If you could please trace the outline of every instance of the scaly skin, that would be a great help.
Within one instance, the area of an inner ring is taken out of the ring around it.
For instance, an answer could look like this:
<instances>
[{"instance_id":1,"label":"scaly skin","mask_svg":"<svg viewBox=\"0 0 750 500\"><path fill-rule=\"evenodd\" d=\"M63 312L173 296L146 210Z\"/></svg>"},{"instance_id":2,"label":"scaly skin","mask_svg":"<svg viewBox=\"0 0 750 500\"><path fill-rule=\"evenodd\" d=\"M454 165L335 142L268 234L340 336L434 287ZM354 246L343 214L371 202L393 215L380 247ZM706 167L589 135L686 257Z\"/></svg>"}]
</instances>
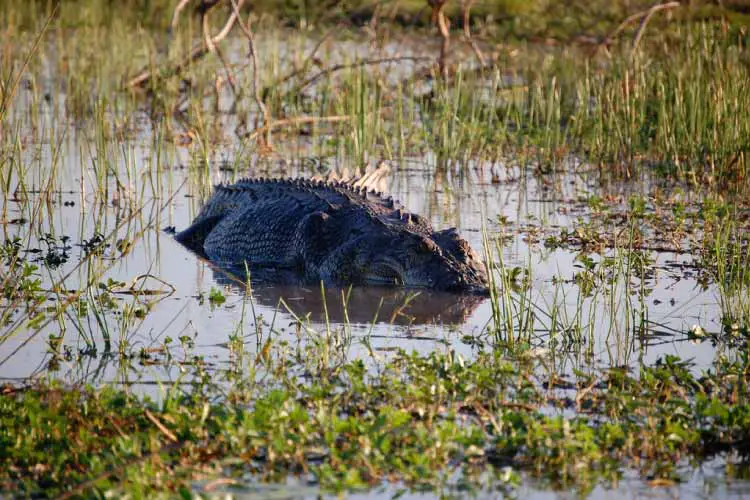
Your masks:
<instances>
[{"instance_id":1,"label":"scaly skin","mask_svg":"<svg viewBox=\"0 0 750 500\"><path fill-rule=\"evenodd\" d=\"M198 253L221 265L235 266L247 263L252 267L275 268L295 271L307 282L323 281L333 285L394 285L463 292L487 293L486 271L480 258L454 229L436 232L425 218L403 211L392 200L372 191L353 187L349 184L298 179L261 179L243 179L235 184L218 186L190 227L175 236L177 240Z\"/></svg>"}]
</instances>

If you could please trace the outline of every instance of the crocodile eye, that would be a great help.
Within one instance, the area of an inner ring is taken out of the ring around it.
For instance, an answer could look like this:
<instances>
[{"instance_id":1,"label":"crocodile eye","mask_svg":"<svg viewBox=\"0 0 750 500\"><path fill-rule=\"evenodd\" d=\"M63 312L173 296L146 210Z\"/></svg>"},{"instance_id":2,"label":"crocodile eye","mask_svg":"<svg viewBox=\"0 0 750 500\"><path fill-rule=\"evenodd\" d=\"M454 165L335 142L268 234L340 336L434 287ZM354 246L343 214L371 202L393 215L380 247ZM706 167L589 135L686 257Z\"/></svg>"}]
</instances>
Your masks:
<instances>
[{"instance_id":1,"label":"crocodile eye","mask_svg":"<svg viewBox=\"0 0 750 500\"><path fill-rule=\"evenodd\" d=\"M429 238L422 238L420 242L419 248L422 253L434 253L438 247L433 240Z\"/></svg>"}]
</instances>

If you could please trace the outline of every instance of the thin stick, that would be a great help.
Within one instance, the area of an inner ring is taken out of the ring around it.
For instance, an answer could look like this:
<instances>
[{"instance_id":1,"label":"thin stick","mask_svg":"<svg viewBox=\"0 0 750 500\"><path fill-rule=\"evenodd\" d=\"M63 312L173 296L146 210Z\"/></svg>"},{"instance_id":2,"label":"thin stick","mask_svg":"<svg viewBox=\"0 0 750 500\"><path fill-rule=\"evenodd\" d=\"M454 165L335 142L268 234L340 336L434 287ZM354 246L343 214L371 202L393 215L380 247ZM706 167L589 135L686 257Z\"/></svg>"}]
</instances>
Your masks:
<instances>
[{"instance_id":1,"label":"thin stick","mask_svg":"<svg viewBox=\"0 0 750 500\"><path fill-rule=\"evenodd\" d=\"M322 70L310 77L294 89L294 93L300 92L314 83L321 78L336 72L346 69L356 68L364 66L377 65L398 62L408 61L415 62L422 62L431 60L431 57L421 56L396 56L394 57L362 60L347 64L339 63Z\"/></svg>"},{"instance_id":2,"label":"thin stick","mask_svg":"<svg viewBox=\"0 0 750 500\"><path fill-rule=\"evenodd\" d=\"M680 7L680 1L674 1L663 4L658 4L653 6L647 10L638 12L629 16L617 26L617 28L604 38L598 46L602 46L606 47L610 45L613 40L630 24L639 19L643 19L647 22L656 11ZM642 21L641 26L638 31L631 50L631 54L641 37L646 24Z\"/></svg>"},{"instance_id":3,"label":"thin stick","mask_svg":"<svg viewBox=\"0 0 750 500\"><path fill-rule=\"evenodd\" d=\"M655 5L648 10L645 16L644 16L633 40L630 54L631 58L635 52L642 37L646 27L649 21L657 11L670 9L678 7L682 4L678 1L673 1L663 4Z\"/></svg>"},{"instance_id":4,"label":"thin stick","mask_svg":"<svg viewBox=\"0 0 750 500\"><path fill-rule=\"evenodd\" d=\"M468 43L474 52L482 68L486 66L486 60L481 50L472 37L470 27L470 12L475 0L462 0L461 5L463 17L463 29L465 41Z\"/></svg>"},{"instance_id":5,"label":"thin stick","mask_svg":"<svg viewBox=\"0 0 750 500\"><path fill-rule=\"evenodd\" d=\"M256 104L263 114L264 122L264 129L266 129L266 135L263 139L264 146L270 146L271 140L270 115L268 110L260 95L260 79L258 69L257 52L255 46L254 37L249 24L249 20L247 25L243 22L239 11L239 7L235 0L231 0L233 10L238 19L240 28L248 39L248 50L252 65L253 75L253 93Z\"/></svg>"},{"instance_id":6,"label":"thin stick","mask_svg":"<svg viewBox=\"0 0 750 500\"><path fill-rule=\"evenodd\" d=\"M240 96L235 84L232 72L224 56L216 44L211 40L210 29L208 21L208 13L210 9L205 9L201 14L204 41L209 52L217 56L221 63L226 73L226 77L236 101ZM217 85L216 105L215 107L218 112L219 109L219 85ZM238 21L240 19L238 9L235 9ZM234 8L234 2L232 2L233 6Z\"/></svg>"},{"instance_id":7,"label":"thin stick","mask_svg":"<svg viewBox=\"0 0 750 500\"><path fill-rule=\"evenodd\" d=\"M449 22L444 12L444 10L447 0L427 0L428 5L432 8L432 21L438 29L442 40L438 61L438 65L439 71L443 79L447 81L448 73L447 61L450 41Z\"/></svg>"},{"instance_id":8,"label":"thin stick","mask_svg":"<svg viewBox=\"0 0 750 500\"><path fill-rule=\"evenodd\" d=\"M292 125L300 125L310 123L331 123L347 121L351 119L352 117L348 115L334 115L336 116L316 117L306 116L287 119L279 120L261 128L248 133L244 136L250 140L257 138L260 134L270 134L272 130Z\"/></svg>"},{"instance_id":9,"label":"thin stick","mask_svg":"<svg viewBox=\"0 0 750 500\"><path fill-rule=\"evenodd\" d=\"M149 420L156 426L159 431L167 437L170 441L174 442L178 441L177 437L155 416L147 409L144 412L144 413L148 420Z\"/></svg>"},{"instance_id":10,"label":"thin stick","mask_svg":"<svg viewBox=\"0 0 750 500\"><path fill-rule=\"evenodd\" d=\"M173 14L172 20L170 26L170 30L173 31L175 30L178 23L180 13L189 2L191 0L181 0L175 7Z\"/></svg>"}]
</instances>

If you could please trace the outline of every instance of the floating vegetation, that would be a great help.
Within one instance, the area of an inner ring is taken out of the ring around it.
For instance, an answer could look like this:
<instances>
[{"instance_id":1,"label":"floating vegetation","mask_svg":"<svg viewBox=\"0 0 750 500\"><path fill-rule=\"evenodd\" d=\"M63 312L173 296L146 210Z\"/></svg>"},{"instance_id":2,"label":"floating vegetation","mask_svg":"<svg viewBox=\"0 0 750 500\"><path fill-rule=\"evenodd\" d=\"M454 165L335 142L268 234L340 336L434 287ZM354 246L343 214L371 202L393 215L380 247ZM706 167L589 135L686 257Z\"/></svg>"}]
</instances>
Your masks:
<instances>
[{"instance_id":1,"label":"floating vegetation","mask_svg":"<svg viewBox=\"0 0 750 500\"><path fill-rule=\"evenodd\" d=\"M367 489L389 480L414 488L449 488L455 471L461 471L461 488L514 487L526 474L556 488L573 488L584 493L600 482L613 486L622 479L623 466L631 467L653 484L668 485L680 481L692 464L735 449L739 453L725 463L728 476L743 476L750 425L750 403L747 397L748 356L733 361L722 360L711 370L695 376L690 365L672 356L636 373L620 368L565 379L548 372L549 358L523 347L511 352L482 352L471 362L452 352L422 355L399 352L373 374L360 360L322 368L300 380L295 364L319 353L314 347L302 354L276 344L254 360L243 359L251 372L237 374L222 403L213 402L210 377L196 383L189 395L174 387L158 402L142 400L123 390L38 385L4 388L0 402L1 484L24 495L154 494L158 492L187 495L249 487L248 474L272 481L295 475L331 491ZM198 479L205 485L196 489L192 483Z\"/></svg>"}]
</instances>

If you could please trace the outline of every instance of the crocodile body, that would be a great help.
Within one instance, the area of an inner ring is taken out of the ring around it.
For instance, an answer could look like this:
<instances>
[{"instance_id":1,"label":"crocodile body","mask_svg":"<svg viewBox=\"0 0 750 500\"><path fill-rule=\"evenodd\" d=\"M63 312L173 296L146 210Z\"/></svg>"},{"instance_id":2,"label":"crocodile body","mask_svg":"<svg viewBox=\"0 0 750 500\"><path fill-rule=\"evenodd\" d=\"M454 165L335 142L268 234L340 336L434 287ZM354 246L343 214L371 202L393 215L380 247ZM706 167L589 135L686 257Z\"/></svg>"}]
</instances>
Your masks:
<instances>
[{"instance_id":1,"label":"crocodile body","mask_svg":"<svg viewBox=\"0 0 750 500\"><path fill-rule=\"evenodd\" d=\"M322 281L334 285L391 285L428 288L460 292L487 292L487 278L483 263L467 242L459 237L455 229L435 231L424 217L406 212L391 199L351 183L316 181L301 179L260 179L244 179L232 185L218 185L190 227L176 235L176 239L189 248L220 265L234 266L247 264L253 268L276 270L281 274L292 272L308 282Z\"/></svg>"}]
</instances>

